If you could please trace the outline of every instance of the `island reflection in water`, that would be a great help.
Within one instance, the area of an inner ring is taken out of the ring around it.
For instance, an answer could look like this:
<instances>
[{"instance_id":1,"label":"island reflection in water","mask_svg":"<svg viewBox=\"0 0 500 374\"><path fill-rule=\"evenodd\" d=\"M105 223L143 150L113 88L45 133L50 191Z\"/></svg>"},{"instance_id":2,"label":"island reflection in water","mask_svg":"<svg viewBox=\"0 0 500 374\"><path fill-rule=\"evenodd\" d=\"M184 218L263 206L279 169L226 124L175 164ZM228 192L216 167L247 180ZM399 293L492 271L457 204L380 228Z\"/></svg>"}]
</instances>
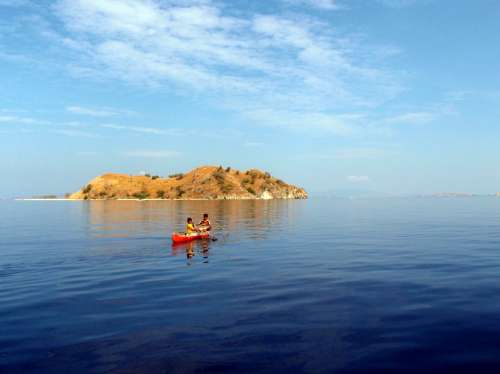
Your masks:
<instances>
[{"instance_id":1,"label":"island reflection in water","mask_svg":"<svg viewBox=\"0 0 500 374\"><path fill-rule=\"evenodd\" d=\"M280 227L293 225L301 208L300 201L280 200L246 200L212 201L208 200L194 201L110 201L90 201L85 206L90 231L97 237L126 237L140 235L156 234L163 231L168 238L175 231L184 232L187 217L192 217L195 223L199 222L204 213L208 213L214 229L214 234L223 235L231 231L231 234L244 232L251 239L265 239L267 233Z\"/></svg>"}]
</instances>

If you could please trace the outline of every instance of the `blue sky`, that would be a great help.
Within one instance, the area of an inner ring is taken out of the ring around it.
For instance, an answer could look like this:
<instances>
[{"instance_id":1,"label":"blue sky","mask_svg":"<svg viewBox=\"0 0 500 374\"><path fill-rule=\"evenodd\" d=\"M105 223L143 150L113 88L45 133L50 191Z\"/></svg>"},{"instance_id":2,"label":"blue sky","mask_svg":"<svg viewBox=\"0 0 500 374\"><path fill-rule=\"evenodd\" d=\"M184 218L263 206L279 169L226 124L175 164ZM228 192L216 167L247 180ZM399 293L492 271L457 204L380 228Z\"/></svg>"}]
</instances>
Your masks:
<instances>
[{"instance_id":1,"label":"blue sky","mask_svg":"<svg viewBox=\"0 0 500 374\"><path fill-rule=\"evenodd\" d=\"M0 0L0 176L0 197L74 191L95 175L110 171L137 174L144 171L163 176L205 164L221 164L243 169L257 167L312 191L361 189L398 194L455 191L486 193L500 192L500 125L500 25L500 2L491 0L275 0L264 1L168 0L66 0L54 1Z\"/></svg>"}]
</instances>

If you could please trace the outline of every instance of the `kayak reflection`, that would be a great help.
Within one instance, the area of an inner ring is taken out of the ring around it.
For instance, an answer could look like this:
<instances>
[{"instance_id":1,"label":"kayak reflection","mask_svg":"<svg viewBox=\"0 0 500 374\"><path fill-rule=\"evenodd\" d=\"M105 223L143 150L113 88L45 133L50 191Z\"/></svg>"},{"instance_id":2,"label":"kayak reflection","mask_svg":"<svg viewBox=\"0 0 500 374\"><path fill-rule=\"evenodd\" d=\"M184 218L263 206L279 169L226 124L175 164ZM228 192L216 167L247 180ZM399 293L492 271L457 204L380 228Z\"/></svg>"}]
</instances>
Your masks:
<instances>
[{"instance_id":1,"label":"kayak reflection","mask_svg":"<svg viewBox=\"0 0 500 374\"><path fill-rule=\"evenodd\" d=\"M176 256L185 253L189 264L191 264L193 258L197 255L202 257L204 263L208 263L209 251L210 247L211 239L199 239L201 240L192 241L184 243L176 243L172 244L172 255Z\"/></svg>"}]
</instances>

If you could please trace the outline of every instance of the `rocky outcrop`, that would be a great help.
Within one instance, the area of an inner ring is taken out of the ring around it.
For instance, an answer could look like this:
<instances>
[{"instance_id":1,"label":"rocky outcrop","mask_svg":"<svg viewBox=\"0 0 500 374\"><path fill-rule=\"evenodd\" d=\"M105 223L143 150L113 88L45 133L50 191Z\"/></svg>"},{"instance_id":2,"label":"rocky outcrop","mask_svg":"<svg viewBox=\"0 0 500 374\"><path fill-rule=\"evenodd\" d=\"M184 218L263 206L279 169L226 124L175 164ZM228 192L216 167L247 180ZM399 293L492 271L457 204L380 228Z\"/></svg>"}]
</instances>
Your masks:
<instances>
[{"instance_id":1,"label":"rocky outcrop","mask_svg":"<svg viewBox=\"0 0 500 374\"><path fill-rule=\"evenodd\" d=\"M108 173L95 178L86 185L79 191L70 195L70 199L90 200L99 199L183 199L187 200L202 199L229 199L233 200L244 199L305 199L308 195L304 189L286 183L279 179L272 177L269 173L254 169L243 172L234 169L211 166L203 166L195 169L185 174L175 174L165 178L157 176L132 176L124 174Z\"/></svg>"}]
</instances>

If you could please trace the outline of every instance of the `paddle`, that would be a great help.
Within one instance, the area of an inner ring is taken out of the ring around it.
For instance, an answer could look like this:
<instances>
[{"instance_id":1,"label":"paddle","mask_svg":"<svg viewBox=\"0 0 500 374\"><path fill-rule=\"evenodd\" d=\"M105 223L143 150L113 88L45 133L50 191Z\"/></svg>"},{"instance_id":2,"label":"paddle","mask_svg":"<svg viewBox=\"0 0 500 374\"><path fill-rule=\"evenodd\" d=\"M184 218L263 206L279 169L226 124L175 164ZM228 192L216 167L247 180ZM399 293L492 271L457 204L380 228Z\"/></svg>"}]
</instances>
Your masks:
<instances>
[{"instance_id":1,"label":"paddle","mask_svg":"<svg viewBox=\"0 0 500 374\"><path fill-rule=\"evenodd\" d=\"M218 240L218 238L214 236L210 235L211 242L212 241L214 242ZM209 232L211 227L210 228L210 225L208 229L205 229L199 232Z\"/></svg>"}]
</instances>

